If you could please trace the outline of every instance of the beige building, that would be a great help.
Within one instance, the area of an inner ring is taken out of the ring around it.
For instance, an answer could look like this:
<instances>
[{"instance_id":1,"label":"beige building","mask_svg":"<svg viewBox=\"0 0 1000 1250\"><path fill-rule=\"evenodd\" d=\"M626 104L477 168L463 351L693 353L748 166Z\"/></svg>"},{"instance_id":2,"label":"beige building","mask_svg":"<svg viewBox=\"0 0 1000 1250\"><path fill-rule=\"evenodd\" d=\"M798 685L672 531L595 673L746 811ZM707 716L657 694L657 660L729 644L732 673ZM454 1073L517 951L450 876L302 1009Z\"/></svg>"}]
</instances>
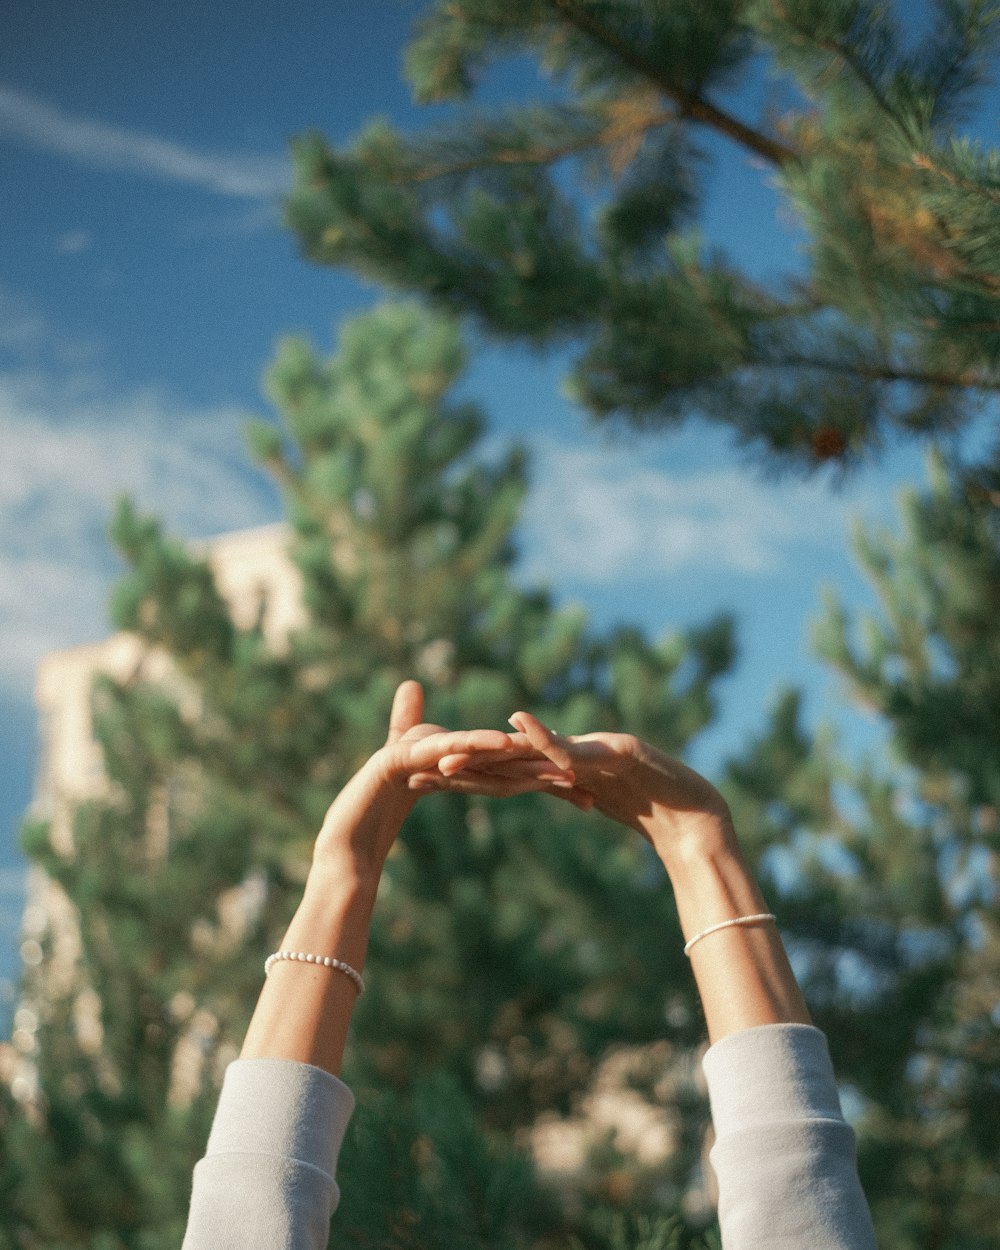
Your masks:
<instances>
[{"instance_id":1,"label":"beige building","mask_svg":"<svg viewBox=\"0 0 1000 1250\"><path fill-rule=\"evenodd\" d=\"M73 856L73 815L79 804L108 792L100 750L93 733L92 696L95 677L102 673L122 682L138 672L154 680L171 677L169 660L129 633L117 633L102 641L50 653L40 662L36 682L40 753L30 817L48 822L52 846L59 855ZM25 967L42 967L44 942L48 948L43 977L34 981L37 1000L21 999L15 1011L11 1044L0 1052L0 1072L21 1102L31 1103L36 1090L33 1054L43 1000L76 991L74 1019L81 1044L96 1052L102 1043L98 997L80 981L78 969L81 947L75 908L59 886L38 866L29 866L20 951ZM209 559L218 589L228 603L236 624L248 628L264 609L264 634L279 648L302 618L301 579L286 550L290 531L282 524L224 535L194 546Z\"/></svg>"}]
</instances>

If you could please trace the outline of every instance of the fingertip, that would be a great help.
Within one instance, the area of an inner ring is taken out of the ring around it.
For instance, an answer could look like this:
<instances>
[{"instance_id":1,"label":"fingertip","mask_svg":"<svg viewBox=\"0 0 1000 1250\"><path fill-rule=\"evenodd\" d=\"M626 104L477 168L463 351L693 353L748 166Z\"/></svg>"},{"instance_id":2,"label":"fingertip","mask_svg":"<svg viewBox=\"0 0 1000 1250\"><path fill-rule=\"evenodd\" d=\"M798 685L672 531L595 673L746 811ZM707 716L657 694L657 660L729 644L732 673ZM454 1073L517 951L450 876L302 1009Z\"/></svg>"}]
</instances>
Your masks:
<instances>
[{"instance_id":1,"label":"fingertip","mask_svg":"<svg viewBox=\"0 0 1000 1250\"><path fill-rule=\"evenodd\" d=\"M527 734L541 734L551 738L553 731L535 715L522 711L516 711L510 719L512 724L521 732Z\"/></svg>"},{"instance_id":2,"label":"fingertip","mask_svg":"<svg viewBox=\"0 0 1000 1250\"><path fill-rule=\"evenodd\" d=\"M424 692L421 684L417 679L409 678L403 680L397 687L394 697L394 702L398 700L407 706L411 706L419 700L419 704L422 710Z\"/></svg>"},{"instance_id":3,"label":"fingertip","mask_svg":"<svg viewBox=\"0 0 1000 1250\"><path fill-rule=\"evenodd\" d=\"M439 761L437 767L439 772L446 776L450 776L462 770L469 761L470 756L466 754L456 754L458 753L444 756Z\"/></svg>"},{"instance_id":4,"label":"fingertip","mask_svg":"<svg viewBox=\"0 0 1000 1250\"><path fill-rule=\"evenodd\" d=\"M423 714L424 694L420 681L411 678L401 682L396 689L391 706L388 736L389 743L396 742L411 728L420 723Z\"/></svg>"},{"instance_id":5,"label":"fingertip","mask_svg":"<svg viewBox=\"0 0 1000 1250\"><path fill-rule=\"evenodd\" d=\"M434 772L422 770L411 774L407 780L407 785L410 790L419 791L424 791L436 789L440 780Z\"/></svg>"}]
</instances>

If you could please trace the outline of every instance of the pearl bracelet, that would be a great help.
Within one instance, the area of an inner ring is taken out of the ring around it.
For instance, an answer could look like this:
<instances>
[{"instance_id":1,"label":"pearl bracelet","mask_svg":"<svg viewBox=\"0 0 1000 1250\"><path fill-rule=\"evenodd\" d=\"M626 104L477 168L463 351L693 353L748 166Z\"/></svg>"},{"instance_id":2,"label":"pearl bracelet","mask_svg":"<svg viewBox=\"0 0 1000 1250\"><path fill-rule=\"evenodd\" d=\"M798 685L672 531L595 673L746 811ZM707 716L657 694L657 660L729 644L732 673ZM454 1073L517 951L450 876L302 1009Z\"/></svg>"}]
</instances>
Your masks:
<instances>
[{"instance_id":1,"label":"pearl bracelet","mask_svg":"<svg viewBox=\"0 0 1000 1250\"><path fill-rule=\"evenodd\" d=\"M350 965L343 961L331 956L324 956L298 951L279 950L273 953L266 959L264 969L267 977L273 965L280 961L295 961L324 966L344 973L355 983L359 996L365 992L365 983L360 973Z\"/></svg>"},{"instance_id":2,"label":"pearl bracelet","mask_svg":"<svg viewBox=\"0 0 1000 1250\"><path fill-rule=\"evenodd\" d=\"M771 913L761 913L728 920L712 925L696 935L687 942L683 949L683 954L688 955L692 947L703 938L713 933L730 927L747 925L759 922L776 921L776 916Z\"/></svg>"}]
</instances>

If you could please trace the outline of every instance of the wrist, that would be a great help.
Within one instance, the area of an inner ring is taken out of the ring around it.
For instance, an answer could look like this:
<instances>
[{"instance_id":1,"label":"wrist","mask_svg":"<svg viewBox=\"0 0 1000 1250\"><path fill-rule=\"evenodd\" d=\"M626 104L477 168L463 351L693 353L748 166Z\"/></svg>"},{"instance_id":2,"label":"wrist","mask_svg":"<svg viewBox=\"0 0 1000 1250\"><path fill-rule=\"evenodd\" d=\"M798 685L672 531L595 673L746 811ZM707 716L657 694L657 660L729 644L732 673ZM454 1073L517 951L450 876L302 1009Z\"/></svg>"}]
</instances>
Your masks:
<instances>
[{"instance_id":1,"label":"wrist","mask_svg":"<svg viewBox=\"0 0 1000 1250\"><path fill-rule=\"evenodd\" d=\"M315 844L310 875L336 891L375 893L386 858L418 796L396 780L385 775L378 765L378 757L373 757L346 785L329 809Z\"/></svg>"},{"instance_id":2,"label":"wrist","mask_svg":"<svg viewBox=\"0 0 1000 1250\"><path fill-rule=\"evenodd\" d=\"M710 836L697 837L674 845L663 861L672 885L685 938L689 939L707 927L733 918L769 912L769 908L731 828L722 826Z\"/></svg>"},{"instance_id":3,"label":"wrist","mask_svg":"<svg viewBox=\"0 0 1000 1250\"><path fill-rule=\"evenodd\" d=\"M348 881L342 876L314 870L309 876L304 894L279 949L303 951L322 956L332 956L344 960L360 971L364 965L377 886L365 881Z\"/></svg>"},{"instance_id":4,"label":"wrist","mask_svg":"<svg viewBox=\"0 0 1000 1250\"><path fill-rule=\"evenodd\" d=\"M675 812L655 813L649 823L647 834L670 877L682 873L686 867L727 859L743 860L743 856L728 809L720 812L696 812L680 814Z\"/></svg>"},{"instance_id":5,"label":"wrist","mask_svg":"<svg viewBox=\"0 0 1000 1250\"><path fill-rule=\"evenodd\" d=\"M329 916L331 920L370 916L374 907L382 870L381 863L361 863L345 857L325 856L315 858L309 872L299 910L306 908L314 914Z\"/></svg>"}]
</instances>

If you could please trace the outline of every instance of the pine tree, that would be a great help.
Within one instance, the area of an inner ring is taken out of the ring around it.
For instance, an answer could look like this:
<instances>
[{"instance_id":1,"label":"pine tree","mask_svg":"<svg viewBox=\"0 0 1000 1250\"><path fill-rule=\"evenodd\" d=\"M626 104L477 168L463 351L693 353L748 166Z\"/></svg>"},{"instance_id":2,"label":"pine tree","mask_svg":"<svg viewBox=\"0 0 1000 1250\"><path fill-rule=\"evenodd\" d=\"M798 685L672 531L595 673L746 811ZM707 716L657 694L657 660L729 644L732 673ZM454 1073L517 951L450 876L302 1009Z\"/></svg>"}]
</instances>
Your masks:
<instances>
[{"instance_id":1,"label":"pine tree","mask_svg":"<svg viewBox=\"0 0 1000 1250\"><path fill-rule=\"evenodd\" d=\"M739 827L756 847L817 1020L829 1035L836 1067L858 1116L861 1173L882 1244L903 1250L985 1250L995 1244L1000 1208L996 1163L1000 1146L1000 1042L997 988L1000 983L1000 857L1000 620L1000 533L996 509L988 498L976 498L962 472L934 461L930 490L903 498L903 534L857 535L858 558L881 598L881 614L858 622L833 601L816 634L820 652L843 675L856 702L879 715L886 747L861 767L846 764L829 735L814 738L803 727L798 698L788 695L767 732L732 768L732 791Z\"/></svg>"},{"instance_id":2,"label":"pine tree","mask_svg":"<svg viewBox=\"0 0 1000 1250\"><path fill-rule=\"evenodd\" d=\"M417 102L452 104L451 119L424 133L404 135L376 121L349 148L334 151L316 134L295 144L297 174L287 213L308 258L341 266L474 320L486 333L538 345L573 345L572 391L593 415L668 427L693 414L722 423L770 465L850 464L893 439L953 430L972 419L983 396L1000 390L1000 155L962 137L960 127L981 95L1000 41L1000 10L992 0L935 0L915 39L913 14L874 0L440 0L428 5L407 52L406 67ZM749 163L774 185L806 238L806 256L783 279L763 281L699 236L706 163L711 152ZM546 80L536 101L484 113L474 102L475 84L490 66L519 55L535 60ZM773 78L774 93L756 117L749 102L762 75Z\"/></svg>"},{"instance_id":3,"label":"pine tree","mask_svg":"<svg viewBox=\"0 0 1000 1250\"><path fill-rule=\"evenodd\" d=\"M61 997L36 999L39 1132L23 1122L18 1147L20 1246L65 1250L162 1250L179 1245L193 1162L203 1149L223 1067L235 1054L262 979L262 960L279 938L301 891L313 835L335 790L382 741L391 694L399 679L416 674L429 687L429 717L450 726L503 725L511 708L533 707L567 732L599 725L636 731L678 752L713 718L712 684L732 663L731 625L725 619L654 645L633 629L595 638L577 609L556 609L545 592L517 587L513 530L525 488L525 456L517 449L492 462L475 453L483 422L474 408L448 398L463 361L456 327L413 307L386 307L345 327L338 356L324 363L299 341L282 346L268 383L283 424L256 422L249 434L255 455L282 487L290 523L290 554L302 578L305 621L281 647L265 636L266 602L253 623L237 625L207 562L123 502L112 535L129 567L113 599L114 624L141 638L145 656L128 681L102 680L95 691L96 719L110 790L77 811L72 855L57 852L43 823L25 829L25 846L76 905L82 938L79 983ZM336 1244L507 1249L565 1244L572 1233L590 1250L618 1245L622 1207L643 1217L649 1246L689 1244L670 1211L696 1178L705 1111L681 1070L675 1086L699 1112L679 1124L674 1152L654 1177L608 1140L568 1206L538 1179L522 1140L541 1113L571 1110L611 1047L657 1045L684 1057L702 1036L669 891L640 843L537 795L497 805L438 794L421 801L389 863L346 1071L360 1103L342 1161L345 1197ZM77 1018L80 993L97 1002L100 1044L83 1044Z\"/></svg>"}]
</instances>

